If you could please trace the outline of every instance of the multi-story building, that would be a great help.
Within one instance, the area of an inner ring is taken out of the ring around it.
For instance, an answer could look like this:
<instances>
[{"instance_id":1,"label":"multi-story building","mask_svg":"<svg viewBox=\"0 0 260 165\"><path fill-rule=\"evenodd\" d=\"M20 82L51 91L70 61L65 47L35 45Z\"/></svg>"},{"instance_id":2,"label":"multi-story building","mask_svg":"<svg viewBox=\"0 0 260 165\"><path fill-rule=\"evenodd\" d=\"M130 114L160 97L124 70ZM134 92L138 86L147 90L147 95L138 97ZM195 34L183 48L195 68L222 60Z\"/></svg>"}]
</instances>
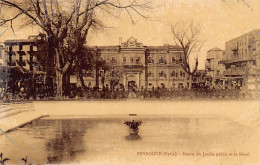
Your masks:
<instances>
[{"instance_id":1,"label":"multi-story building","mask_svg":"<svg viewBox=\"0 0 260 165\"><path fill-rule=\"evenodd\" d=\"M6 62L8 73L7 79L6 81L8 85L8 92L13 93L19 92L21 87L25 90L32 90L32 83L36 85L34 86L39 89L34 89L39 92L40 87L39 86L43 85L45 80L50 81L54 81L49 79L50 77L47 78L47 68L50 68L51 64L46 61L48 54L48 48L46 42L46 36L42 34L35 36L31 36L27 39L7 40L6 39L4 43L5 47L5 56L4 61ZM53 84L53 82L49 82L48 84ZM30 93L35 92L34 90Z\"/></svg>"},{"instance_id":2,"label":"multi-story building","mask_svg":"<svg viewBox=\"0 0 260 165\"><path fill-rule=\"evenodd\" d=\"M259 32L256 38L255 44L256 50L255 50L256 66L256 88L259 93L260 91L260 34Z\"/></svg>"},{"instance_id":3,"label":"multi-story building","mask_svg":"<svg viewBox=\"0 0 260 165\"><path fill-rule=\"evenodd\" d=\"M225 83L229 88L240 87L242 87L242 89L255 91L256 86L257 74L257 51L259 48L259 41L256 39L259 38L260 30L254 30L250 32L249 32L231 40L226 42L225 45L225 61L226 69L224 73Z\"/></svg>"},{"instance_id":4,"label":"multi-story building","mask_svg":"<svg viewBox=\"0 0 260 165\"><path fill-rule=\"evenodd\" d=\"M100 55L106 62L109 66L109 71L105 72L101 70L100 71L99 75L101 75L98 81L98 85L100 88L102 84L101 80L102 76L105 78L103 86L110 86L115 76L118 80L118 85L122 86L126 89L133 86L137 88L137 89L146 88L150 89L159 87L162 88L176 88L187 85L187 76L181 66L182 60L182 51L179 47L175 46L168 45L160 46L145 46L141 43L137 42L135 38L131 37L131 38L117 46L99 46L95 47L96 51L100 53ZM84 78L86 85L94 87L97 84L96 79L96 71L94 70L87 73Z\"/></svg>"},{"instance_id":5,"label":"multi-story building","mask_svg":"<svg viewBox=\"0 0 260 165\"><path fill-rule=\"evenodd\" d=\"M217 87L221 85L219 84L222 84L223 73L225 70L225 65L222 63L220 62L224 60L224 51L219 48L216 47L211 49L207 52L207 55L205 65L206 70L207 74L208 81L210 82L212 87L216 88Z\"/></svg>"}]
</instances>

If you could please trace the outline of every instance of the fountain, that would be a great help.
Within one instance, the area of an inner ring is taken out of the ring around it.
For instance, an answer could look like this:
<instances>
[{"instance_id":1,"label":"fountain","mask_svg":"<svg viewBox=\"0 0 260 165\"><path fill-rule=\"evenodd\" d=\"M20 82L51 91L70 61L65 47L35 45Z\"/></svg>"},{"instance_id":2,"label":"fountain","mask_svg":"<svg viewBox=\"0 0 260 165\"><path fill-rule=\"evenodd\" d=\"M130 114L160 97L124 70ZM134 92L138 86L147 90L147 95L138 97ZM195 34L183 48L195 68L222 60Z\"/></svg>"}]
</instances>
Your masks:
<instances>
[{"instance_id":1,"label":"fountain","mask_svg":"<svg viewBox=\"0 0 260 165\"><path fill-rule=\"evenodd\" d=\"M142 121L138 120L137 121L133 120L131 121L127 121L123 124L127 124L125 125L129 126L129 131L130 135L137 135L139 131L139 128L138 128L142 123Z\"/></svg>"}]
</instances>

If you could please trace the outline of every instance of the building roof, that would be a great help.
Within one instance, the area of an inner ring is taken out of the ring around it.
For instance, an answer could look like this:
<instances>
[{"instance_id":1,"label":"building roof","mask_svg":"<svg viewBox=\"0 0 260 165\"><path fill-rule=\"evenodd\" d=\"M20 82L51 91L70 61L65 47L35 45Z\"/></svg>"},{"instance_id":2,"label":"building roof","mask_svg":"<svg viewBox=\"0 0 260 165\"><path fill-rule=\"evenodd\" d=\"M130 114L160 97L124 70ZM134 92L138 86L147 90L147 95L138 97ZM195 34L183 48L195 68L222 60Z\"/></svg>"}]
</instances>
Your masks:
<instances>
[{"instance_id":1,"label":"building roof","mask_svg":"<svg viewBox=\"0 0 260 165\"><path fill-rule=\"evenodd\" d=\"M223 51L223 50L217 47L215 47L209 50L208 51L208 52L213 51Z\"/></svg>"},{"instance_id":2,"label":"building roof","mask_svg":"<svg viewBox=\"0 0 260 165\"><path fill-rule=\"evenodd\" d=\"M243 34L239 36L227 41L226 44L233 41L240 39L242 37L253 35L258 36L260 33L260 29L255 29L251 31Z\"/></svg>"},{"instance_id":3,"label":"building roof","mask_svg":"<svg viewBox=\"0 0 260 165\"><path fill-rule=\"evenodd\" d=\"M45 39L46 35L44 34L39 33L41 34L37 35L32 35L27 38L29 39L13 39L5 40L4 43L6 45L17 45L21 43L21 44L25 44L38 43L44 42L46 41L46 37Z\"/></svg>"}]
</instances>

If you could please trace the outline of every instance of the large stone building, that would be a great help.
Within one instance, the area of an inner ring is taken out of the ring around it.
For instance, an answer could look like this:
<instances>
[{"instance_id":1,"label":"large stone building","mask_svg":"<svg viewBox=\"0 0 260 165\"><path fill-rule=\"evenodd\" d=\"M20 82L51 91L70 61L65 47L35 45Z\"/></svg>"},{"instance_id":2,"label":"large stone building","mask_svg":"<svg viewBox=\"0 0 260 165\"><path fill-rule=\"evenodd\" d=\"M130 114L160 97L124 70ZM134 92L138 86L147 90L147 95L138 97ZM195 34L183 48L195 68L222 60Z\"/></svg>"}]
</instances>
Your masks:
<instances>
[{"instance_id":1,"label":"large stone building","mask_svg":"<svg viewBox=\"0 0 260 165\"><path fill-rule=\"evenodd\" d=\"M224 77L227 85L232 88L232 87L237 86L242 87L243 90L250 91L256 91L256 88L258 83L257 76L258 78L259 74L257 71L257 66L259 55L259 38L260 30L254 30L250 32L249 32L231 40L226 42L225 45L225 61L226 69L224 73Z\"/></svg>"},{"instance_id":2,"label":"large stone building","mask_svg":"<svg viewBox=\"0 0 260 165\"><path fill-rule=\"evenodd\" d=\"M176 46L167 45L161 46L145 46L141 43L137 42L135 38L131 37L125 42L117 46L99 46L94 48L100 53L100 55L106 62L110 66L110 70L104 73L101 69L99 75L105 76L104 86L111 86L111 81L115 74L119 80L119 86L122 86L126 89L133 86L138 89L145 88L151 89L159 87L162 88L174 88L183 87L187 85L187 76L181 66L182 58L182 53L181 49ZM93 87L97 85L96 78L96 72L94 69L91 73L86 73L84 79L86 85ZM98 84L100 88L102 84L101 80L103 76L100 76Z\"/></svg>"},{"instance_id":3,"label":"large stone building","mask_svg":"<svg viewBox=\"0 0 260 165\"><path fill-rule=\"evenodd\" d=\"M158 46L145 46L134 38L131 38L117 46L102 46L88 47L90 51L94 52L95 57L101 57L109 67L109 70L96 69L95 67L91 70L83 70L83 79L86 86L91 87L97 87L101 88L104 86L111 88L113 82L118 81L114 84L117 88L122 87L126 90L133 87L136 89L149 88L147 89L158 88L181 88L187 86L187 76L181 66L182 60L182 52L179 47L170 45ZM38 92L43 85L53 89L55 88L55 75L53 62L48 62L48 46L46 40L45 35L41 35L37 36L31 36L27 39L11 40L7 40L4 42L5 46L5 59L7 67L9 71L8 82L8 88L10 93L17 93L22 86L26 90L30 90L30 86L34 83ZM77 82L75 74L72 73L68 81L72 84Z\"/></svg>"}]
</instances>

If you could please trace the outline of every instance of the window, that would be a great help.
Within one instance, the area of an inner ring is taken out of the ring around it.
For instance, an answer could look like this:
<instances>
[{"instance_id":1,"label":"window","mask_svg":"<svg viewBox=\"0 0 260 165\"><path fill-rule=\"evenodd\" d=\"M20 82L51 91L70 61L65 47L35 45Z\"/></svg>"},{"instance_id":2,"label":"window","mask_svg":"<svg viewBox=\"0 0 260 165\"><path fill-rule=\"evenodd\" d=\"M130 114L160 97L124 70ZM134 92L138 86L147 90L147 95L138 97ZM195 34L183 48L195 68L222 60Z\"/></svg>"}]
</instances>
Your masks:
<instances>
[{"instance_id":1,"label":"window","mask_svg":"<svg viewBox=\"0 0 260 165\"><path fill-rule=\"evenodd\" d=\"M180 78L184 78L185 76L185 72L182 70L180 70Z\"/></svg>"},{"instance_id":2,"label":"window","mask_svg":"<svg viewBox=\"0 0 260 165\"><path fill-rule=\"evenodd\" d=\"M238 50L236 49L233 50L233 55L235 56L239 54Z\"/></svg>"},{"instance_id":3,"label":"window","mask_svg":"<svg viewBox=\"0 0 260 165\"><path fill-rule=\"evenodd\" d=\"M130 57L130 60L132 64L133 62L133 57Z\"/></svg>"},{"instance_id":4,"label":"window","mask_svg":"<svg viewBox=\"0 0 260 165\"><path fill-rule=\"evenodd\" d=\"M123 57L123 63L126 63L126 57Z\"/></svg>"},{"instance_id":5,"label":"window","mask_svg":"<svg viewBox=\"0 0 260 165\"><path fill-rule=\"evenodd\" d=\"M148 72L148 77L154 77L154 73L151 71Z\"/></svg>"},{"instance_id":6,"label":"window","mask_svg":"<svg viewBox=\"0 0 260 165\"><path fill-rule=\"evenodd\" d=\"M154 64L154 61L151 56L148 56L148 64Z\"/></svg>"},{"instance_id":7,"label":"window","mask_svg":"<svg viewBox=\"0 0 260 165\"><path fill-rule=\"evenodd\" d=\"M177 58L176 60L176 64L179 64L179 60Z\"/></svg>"},{"instance_id":8,"label":"window","mask_svg":"<svg viewBox=\"0 0 260 165\"><path fill-rule=\"evenodd\" d=\"M137 57L136 60L136 64L139 64L140 62L140 57Z\"/></svg>"},{"instance_id":9,"label":"window","mask_svg":"<svg viewBox=\"0 0 260 165\"><path fill-rule=\"evenodd\" d=\"M166 64L166 61L164 57L161 57L159 60L159 64Z\"/></svg>"},{"instance_id":10,"label":"window","mask_svg":"<svg viewBox=\"0 0 260 165\"><path fill-rule=\"evenodd\" d=\"M171 75L171 77L177 77L177 73L176 70L172 70Z\"/></svg>"},{"instance_id":11,"label":"window","mask_svg":"<svg viewBox=\"0 0 260 165\"><path fill-rule=\"evenodd\" d=\"M114 64L118 63L117 62L116 58L114 57L111 58L111 63Z\"/></svg>"},{"instance_id":12,"label":"window","mask_svg":"<svg viewBox=\"0 0 260 165\"><path fill-rule=\"evenodd\" d=\"M176 62L176 61L175 57L172 57L172 64L175 64Z\"/></svg>"},{"instance_id":13,"label":"window","mask_svg":"<svg viewBox=\"0 0 260 165\"><path fill-rule=\"evenodd\" d=\"M179 58L179 63L182 64L183 63L183 59L181 58Z\"/></svg>"},{"instance_id":14,"label":"window","mask_svg":"<svg viewBox=\"0 0 260 165\"><path fill-rule=\"evenodd\" d=\"M149 86L152 86L152 83L149 83Z\"/></svg>"},{"instance_id":15,"label":"window","mask_svg":"<svg viewBox=\"0 0 260 165\"><path fill-rule=\"evenodd\" d=\"M162 69L159 73L159 77L165 77L166 79L166 74Z\"/></svg>"}]
</instances>

